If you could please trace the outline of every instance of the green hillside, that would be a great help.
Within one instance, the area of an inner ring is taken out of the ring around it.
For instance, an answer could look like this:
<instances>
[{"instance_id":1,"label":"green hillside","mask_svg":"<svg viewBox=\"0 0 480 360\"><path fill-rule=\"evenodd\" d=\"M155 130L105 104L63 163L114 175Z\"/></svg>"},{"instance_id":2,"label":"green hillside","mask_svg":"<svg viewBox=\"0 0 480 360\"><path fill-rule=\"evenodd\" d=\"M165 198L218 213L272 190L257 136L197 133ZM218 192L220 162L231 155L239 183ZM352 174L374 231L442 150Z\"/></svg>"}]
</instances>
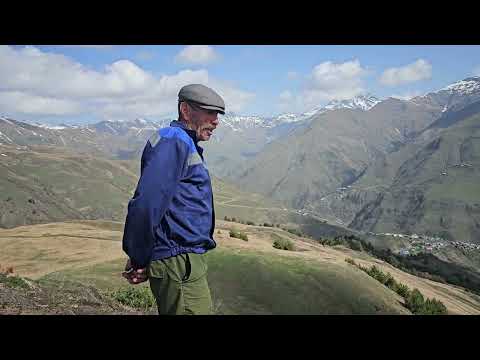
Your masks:
<instances>
[{"instance_id":1,"label":"green hillside","mask_svg":"<svg viewBox=\"0 0 480 360\"><path fill-rule=\"evenodd\" d=\"M124 221L128 202L133 194L140 171L139 160L114 160L69 152L62 148L47 146L36 146L27 151L23 149L10 146L0 146L0 168L2 172L0 179L0 199L2 206L0 210L0 227L11 227L20 225L79 219L99 219ZM246 222L280 224L291 227L310 227L323 224L318 219L301 215L295 210L285 208L281 202L269 199L256 193L240 191L238 188L212 176L216 216L220 220L225 216Z\"/></svg>"},{"instance_id":2,"label":"green hillside","mask_svg":"<svg viewBox=\"0 0 480 360\"><path fill-rule=\"evenodd\" d=\"M3 155L0 160L0 167L2 174L0 178L0 201L2 205L0 209L0 226L9 227L26 224L48 222L69 219L96 219L119 220L124 218L127 202L136 181L136 175L120 164L109 160L83 155L72 154L53 147L39 147L31 151L16 150L16 148L1 146L0 151Z\"/></svg>"},{"instance_id":3,"label":"green hillside","mask_svg":"<svg viewBox=\"0 0 480 360\"><path fill-rule=\"evenodd\" d=\"M339 247L321 246L311 241L288 233L280 229L250 226L220 221L214 236L218 247L207 254L210 284L216 314L409 314L400 296L345 260L352 259L365 266L375 265L412 289L417 287L425 296L441 300L452 314L480 314L480 299L458 287L437 283L408 274L366 254ZM16 274L28 278L26 287L33 291L38 287L44 290L38 294L44 307L31 305L32 299L28 302L18 288L7 298L0 296L0 314L4 308L13 313L22 313L22 306L35 309L36 313L98 313L127 313L135 309L122 308L111 300L111 294L119 290L132 288L120 275L126 260L121 250L121 223L82 221L28 226L0 231L0 244L4 250L0 255L0 265L13 267ZM294 251L279 250L272 246L274 239L287 238L294 243ZM234 228L248 234L248 241L228 237L229 230ZM11 283L22 283L12 278ZM152 307L147 313L156 313Z\"/></svg>"}]
</instances>

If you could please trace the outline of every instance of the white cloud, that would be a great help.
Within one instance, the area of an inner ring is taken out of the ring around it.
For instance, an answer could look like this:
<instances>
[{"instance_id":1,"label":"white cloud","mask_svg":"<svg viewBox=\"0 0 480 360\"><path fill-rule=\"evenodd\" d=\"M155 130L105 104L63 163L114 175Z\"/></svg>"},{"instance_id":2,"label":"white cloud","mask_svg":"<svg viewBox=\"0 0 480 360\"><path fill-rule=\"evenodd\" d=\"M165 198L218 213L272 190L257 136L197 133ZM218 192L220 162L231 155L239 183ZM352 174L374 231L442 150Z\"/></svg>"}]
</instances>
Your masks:
<instances>
[{"instance_id":1,"label":"white cloud","mask_svg":"<svg viewBox=\"0 0 480 360\"><path fill-rule=\"evenodd\" d=\"M64 97L95 97L124 95L128 97L132 93L150 85L154 80L151 76L129 60L120 60L106 66L103 72L98 72L87 68L81 64L77 63L63 55L43 52L34 47L28 47L18 50L11 49L7 46L0 46L0 77L2 81L0 85L0 90L15 90L32 92L43 96Z\"/></svg>"},{"instance_id":2,"label":"white cloud","mask_svg":"<svg viewBox=\"0 0 480 360\"><path fill-rule=\"evenodd\" d=\"M226 82L212 79L209 83L205 84L210 86L214 89L224 98L226 109L226 111L240 112L248 103L254 99L255 95L254 93L244 91L236 88L232 85Z\"/></svg>"},{"instance_id":3,"label":"white cloud","mask_svg":"<svg viewBox=\"0 0 480 360\"><path fill-rule=\"evenodd\" d=\"M186 47L179 52L176 57L175 60L180 63L188 64L203 65L216 61L219 57L213 48L207 45L192 45Z\"/></svg>"},{"instance_id":4,"label":"white cloud","mask_svg":"<svg viewBox=\"0 0 480 360\"><path fill-rule=\"evenodd\" d=\"M368 73L361 65L358 59L341 63L334 63L330 61L324 62L315 66L312 71L308 84L304 92L304 102L307 107L315 106L322 102L336 100L350 99L364 92L362 78Z\"/></svg>"},{"instance_id":5,"label":"white cloud","mask_svg":"<svg viewBox=\"0 0 480 360\"><path fill-rule=\"evenodd\" d=\"M186 69L174 74L157 76L143 69L129 60L120 60L106 66L100 71L93 70L61 54L48 53L31 46L15 49L8 46L0 46L0 104L3 108L15 113L65 115L70 114L91 113L108 118L130 118L140 116L150 117L163 116L175 112L178 92L181 87L190 83L200 83L214 88L224 98L228 110L239 111L253 98L254 94L238 89L233 85L210 77L207 70L194 70Z\"/></svg>"},{"instance_id":6,"label":"white cloud","mask_svg":"<svg viewBox=\"0 0 480 360\"><path fill-rule=\"evenodd\" d=\"M0 94L0 106L4 112L17 112L20 107L23 114L50 115L71 115L81 113L81 108L79 104L70 100L63 100L49 97L45 97L16 91L2 91Z\"/></svg>"},{"instance_id":7,"label":"white cloud","mask_svg":"<svg viewBox=\"0 0 480 360\"><path fill-rule=\"evenodd\" d=\"M395 86L403 84L410 83L422 80L431 78L432 67L429 62L423 59L419 59L412 63L402 67L390 68L384 71L380 78L380 83L387 86Z\"/></svg>"},{"instance_id":8,"label":"white cloud","mask_svg":"<svg viewBox=\"0 0 480 360\"><path fill-rule=\"evenodd\" d=\"M282 111L291 112L301 112L306 111L332 100L340 100L352 98L365 92L363 85L363 78L367 75L368 71L361 65L358 59L341 63L335 63L331 61L326 61L315 66L307 77L306 81L303 85L303 89L297 94L293 94L287 90L280 94L278 105Z\"/></svg>"}]
</instances>

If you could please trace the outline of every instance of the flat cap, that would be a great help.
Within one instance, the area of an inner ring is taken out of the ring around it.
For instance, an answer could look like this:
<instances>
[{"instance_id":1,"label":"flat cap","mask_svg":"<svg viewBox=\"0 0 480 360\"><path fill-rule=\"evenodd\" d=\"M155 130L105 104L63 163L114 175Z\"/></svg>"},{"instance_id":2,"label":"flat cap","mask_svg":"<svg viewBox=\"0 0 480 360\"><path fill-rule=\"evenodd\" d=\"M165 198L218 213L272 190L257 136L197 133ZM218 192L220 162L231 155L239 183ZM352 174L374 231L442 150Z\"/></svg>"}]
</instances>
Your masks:
<instances>
[{"instance_id":1,"label":"flat cap","mask_svg":"<svg viewBox=\"0 0 480 360\"><path fill-rule=\"evenodd\" d=\"M210 88L200 84L190 84L181 88L178 95L178 100L179 102L183 101L192 102L198 106L205 109L211 110L215 110L222 114L225 114L225 105L224 101L220 95Z\"/></svg>"}]
</instances>

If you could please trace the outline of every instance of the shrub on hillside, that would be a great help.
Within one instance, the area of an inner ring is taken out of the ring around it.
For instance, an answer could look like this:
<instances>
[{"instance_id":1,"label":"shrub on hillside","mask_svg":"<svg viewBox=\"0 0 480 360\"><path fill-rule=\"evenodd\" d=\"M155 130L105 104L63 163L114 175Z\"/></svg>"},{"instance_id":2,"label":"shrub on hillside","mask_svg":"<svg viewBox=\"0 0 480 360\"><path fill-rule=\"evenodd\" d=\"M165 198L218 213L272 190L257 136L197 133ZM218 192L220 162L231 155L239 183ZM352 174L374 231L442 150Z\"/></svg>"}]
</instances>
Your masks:
<instances>
[{"instance_id":1,"label":"shrub on hillside","mask_svg":"<svg viewBox=\"0 0 480 360\"><path fill-rule=\"evenodd\" d=\"M352 265L356 265L355 261L351 258L346 258L345 261L350 264Z\"/></svg>"},{"instance_id":2,"label":"shrub on hillside","mask_svg":"<svg viewBox=\"0 0 480 360\"><path fill-rule=\"evenodd\" d=\"M4 272L0 272L0 283L2 283L6 286L10 288L19 288L28 289L29 287L28 283L22 278L16 275L12 276L10 273Z\"/></svg>"},{"instance_id":3,"label":"shrub on hillside","mask_svg":"<svg viewBox=\"0 0 480 360\"><path fill-rule=\"evenodd\" d=\"M232 229L229 234L231 236L229 237L237 238L241 239L245 241L248 241L248 237L245 233Z\"/></svg>"},{"instance_id":4,"label":"shrub on hillside","mask_svg":"<svg viewBox=\"0 0 480 360\"><path fill-rule=\"evenodd\" d=\"M398 284L391 274L389 273L387 273L384 285L386 286L395 292L397 292L398 288Z\"/></svg>"},{"instance_id":5,"label":"shrub on hillside","mask_svg":"<svg viewBox=\"0 0 480 360\"><path fill-rule=\"evenodd\" d=\"M245 224L250 225L255 225L255 223L251 221L247 221L247 223Z\"/></svg>"},{"instance_id":6,"label":"shrub on hillside","mask_svg":"<svg viewBox=\"0 0 480 360\"><path fill-rule=\"evenodd\" d=\"M440 315L447 314L447 309L441 301L434 299L425 299L424 297L418 289L411 290L405 285L397 282L390 273L384 273L373 264L369 269L360 265L356 265L362 270L401 296L405 299L405 307L409 309L413 314L420 315ZM353 263L353 260L349 261L346 262Z\"/></svg>"},{"instance_id":7,"label":"shrub on hillside","mask_svg":"<svg viewBox=\"0 0 480 360\"><path fill-rule=\"evenodd\" d=\"M445 315L448 313L447 309L444 304L440 301L434 298L435 299L427 299L423 307L419 313L421 315Z\"/></svg>"},{"instance_id":8,"label":"shrub on hillside","mask_svg":"<svg viewBox=\"0 0 480 360\"><path fill-rule=\"evenodd\" d=\"M295 229L290 229L286 228L288 229L283 229L290 233L300 237L302 236L302 234L299 230Z\"/></svg>"},{"instance_id":9,"label":"shrub on hillside","mask_svg":"<svg viewBox=\"0 0 480 360\"><path fill-rule=\"evenodd\" d=\"M409 295L405 300L406 300L406 306L412 313L416 314L420 312L424 306L425 300L423 296L418 289L415 288Z\"/></svg>"},{"instance_id":10,"label":"shrub on hillside","mask_svg":"<svg viewBox=\"0 0 480 360\"><path fill-rule=\"evenodd\" d=\"M404 298L406 298L409 296L410 292L410 291L407 285L399 283L397 285L397 294L398 294Z\"/></svg>"},{"instance_id":11,"label":"shrub on hillside","mask_svg":"<svg viewBox=\"0 0 480 360\"><path fill-rule=\"evenodd\" d=\"M281 238L274 240L273 245L274 248L285 250L293 251L295 248L293 242L287 239Z\"/></svg>"},{"instance_id":12,"label":"shrub on hillside","mask_svg":"<svg viewBox=\"0 0 480 360\"><path fill-rule=\"evenodd\" d=\"M112 293L111 295L114 299L122 304L133 308L140 309L145 311L154 306L155 306L156 302L154 297L149 288L149 287L144 286L133 287L123 288Z\"/></svg>"}]
</instances>

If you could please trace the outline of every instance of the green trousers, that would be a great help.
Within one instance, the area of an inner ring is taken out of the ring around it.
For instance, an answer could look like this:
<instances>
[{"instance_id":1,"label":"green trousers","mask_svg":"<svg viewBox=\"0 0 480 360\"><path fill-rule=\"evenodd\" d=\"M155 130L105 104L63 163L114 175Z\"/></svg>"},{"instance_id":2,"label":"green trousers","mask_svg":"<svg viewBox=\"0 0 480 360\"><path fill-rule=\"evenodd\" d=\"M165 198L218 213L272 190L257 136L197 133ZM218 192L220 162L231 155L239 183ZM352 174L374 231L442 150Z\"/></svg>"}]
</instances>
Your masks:
<instances>
[{"instance_id":1,"label":"green trousers","mask_svg":"<svg viewBox=\"0 0 480 360\"><path fill-rule=\"evenodd\" d=\"M190 253L151 262L148 268L148 273L151 290L156 300L159 315L207 315L213 313L213 308L211 296L207 280L207 264L205 259L205 255Z\"/></svg>"}]
</instances>

